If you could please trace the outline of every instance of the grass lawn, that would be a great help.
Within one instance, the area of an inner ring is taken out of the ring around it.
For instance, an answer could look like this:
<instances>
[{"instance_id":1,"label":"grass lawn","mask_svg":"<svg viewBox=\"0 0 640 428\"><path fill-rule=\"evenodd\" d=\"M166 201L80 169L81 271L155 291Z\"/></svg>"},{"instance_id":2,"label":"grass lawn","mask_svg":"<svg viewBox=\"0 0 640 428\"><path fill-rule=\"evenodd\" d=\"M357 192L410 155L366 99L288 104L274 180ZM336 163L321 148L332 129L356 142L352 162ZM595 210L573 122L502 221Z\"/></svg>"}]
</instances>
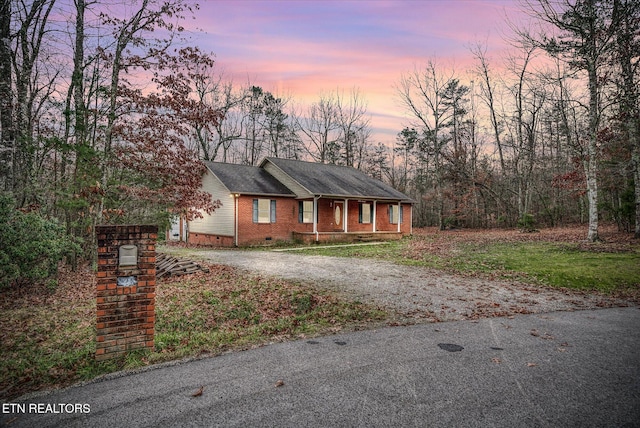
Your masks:
<instances>
[{"instance_id":1,"label":"grass lawn","mask_svg":"<svg viewBox=\"0 0 640 428\"><path fill-rule=\"evenodd\" d=\"M609 227L603 227L604 243L584 243L585 228L548 229L537 233L522 233L512 230L467 230L439 231L433 228L415 230L413 237L399 241L373 246L343 247L303 250L304 253L348 257L372 257L403 264L423 266L468 275L485 275L489 277L513 278L555 287L562 287L613 293L618 292L636 294L640 292L640 241L632 239L630 234L620 233Z\"/></svg>"},{"instance_id":2,"label":"grass lawn","mask_svg":"<svg viewBox=\"0 0 640 428\"><path fill-rule=\"evenodd\" d=\"M640 252L611 253L582 250L575 245L547 243L515 243L511 244L496 244L488 247L467 249L467 257L456 261L461 268L486 272L521 273L526 278L533 278L546 285L589 290L594 289L608 293L631 289L640 285Z\"/></svg>"},{"instance_id":3,"label":"grass lawn","mask_svg":"<svg viewBox=\"0 0 640 428\"><path fill-rule=\"evenodd\" d=\"M87 268L80 272L61 271L59 285L54 291L41 286L20 290L4 290L0 292L0 399L10 399L31 391L66 385L108 373L188 357L215 355L225 351L251 348L270 342L327 334L345 329L355 329L385 320L389 314L374 306L343 300L332 294L301 283L242 274L230 267L211 265L210 272L157 281L155 347L154 351L134 352L120 359L102 362L95 362L95 322L96 318L94 274Z\"/></svg>"}]
</instances>

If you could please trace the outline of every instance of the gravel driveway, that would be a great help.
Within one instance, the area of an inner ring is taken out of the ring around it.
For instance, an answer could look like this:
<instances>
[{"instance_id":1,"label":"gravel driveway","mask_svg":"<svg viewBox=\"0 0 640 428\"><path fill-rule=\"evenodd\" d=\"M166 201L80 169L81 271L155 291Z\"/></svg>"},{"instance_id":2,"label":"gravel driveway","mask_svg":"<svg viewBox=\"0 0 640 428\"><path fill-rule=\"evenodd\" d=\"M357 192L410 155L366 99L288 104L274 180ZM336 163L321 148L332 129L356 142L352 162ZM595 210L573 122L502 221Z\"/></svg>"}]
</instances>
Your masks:
<instances>
[{"instance_id":1,"label":"gravel driveway","mask_svg":"<svg viewBox=\"0 0 640 428\"><path fill-rule=\"evenodd\" d=\"M401 318L423 319L433 321L447 321L511 315L521 313L538 313L554 311L568 311L604 307L633 305L628 301L595 294L589 294L571 290L561 290L500 280L493 280L454 275L427 268L398 265L388 262L371 259L333 257L295 254L290 252L226 250L198 251L198 256L214 263L234 266L253 273L301 281L329 288L349 297L379 305L398 313Z\"/></svg>"}]
</instances>

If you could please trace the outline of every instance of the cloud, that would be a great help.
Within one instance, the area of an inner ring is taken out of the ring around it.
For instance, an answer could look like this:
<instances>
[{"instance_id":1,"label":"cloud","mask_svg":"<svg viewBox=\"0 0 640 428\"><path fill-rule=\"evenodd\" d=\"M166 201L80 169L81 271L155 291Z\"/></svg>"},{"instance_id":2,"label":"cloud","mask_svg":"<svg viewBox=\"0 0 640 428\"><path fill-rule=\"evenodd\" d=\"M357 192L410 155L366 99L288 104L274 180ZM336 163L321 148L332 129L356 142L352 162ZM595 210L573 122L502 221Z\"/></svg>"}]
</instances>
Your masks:
<instances>
[{"instance_id":1,"label":"cloud","mask_svg":"<svg viewBox=\"0 0 640 428\"><path fill-rule=\"evenodd\" d=\"M290 92L299 102L313 102L322 91L357 87L368 102L373 116L372 125L379 129L394 127L401 131L403 112L398 109L394 87L402 75L433 56L446 63L454 63L461 71L470 67L472 56L466 46L478 40L488 40L490 46L502 46L500 35L506 13L514 8L513 2L504 0L433 0L423 1L209 1L202 4L193 26L205 31L196 40L205 51L214 51L219 63L236 82L250 81L269 90ZM389 140L388 132L384 132L384 138Z\"/></svg>"}]
</instances>

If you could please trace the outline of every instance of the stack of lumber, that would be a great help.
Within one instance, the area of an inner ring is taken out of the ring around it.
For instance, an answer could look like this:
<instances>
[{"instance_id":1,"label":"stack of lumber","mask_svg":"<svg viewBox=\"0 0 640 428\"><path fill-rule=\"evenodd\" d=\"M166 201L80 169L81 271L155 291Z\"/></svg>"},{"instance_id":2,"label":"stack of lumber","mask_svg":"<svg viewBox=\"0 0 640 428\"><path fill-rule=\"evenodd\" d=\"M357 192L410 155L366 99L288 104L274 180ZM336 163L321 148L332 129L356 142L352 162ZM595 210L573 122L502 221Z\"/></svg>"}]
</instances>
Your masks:
<instances>
[{"instance_id":1,"label":"stack of lumber","mask_svg":"<svg viewBox=\"0 0 640 428\"><path fill-rule=\"evenodd\" d=\"M163 253L156 253L156 277L159 278L166 276L176 276L194 273L200 271L209 272L209 269L192 260L174 257Z\"/></svg>"}]
</instances>

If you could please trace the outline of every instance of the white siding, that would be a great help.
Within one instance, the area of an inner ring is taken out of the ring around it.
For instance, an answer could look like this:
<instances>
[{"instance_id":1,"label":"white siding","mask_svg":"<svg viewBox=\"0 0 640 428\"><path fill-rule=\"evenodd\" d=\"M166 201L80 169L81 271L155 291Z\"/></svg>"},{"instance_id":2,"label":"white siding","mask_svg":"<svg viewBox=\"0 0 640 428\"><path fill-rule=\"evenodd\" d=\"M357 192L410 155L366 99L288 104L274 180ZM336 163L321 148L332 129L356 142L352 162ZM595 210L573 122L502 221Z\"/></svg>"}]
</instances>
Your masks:
<instances>
[{"instance_id":1,"label":"white siding","mask_svg":"<svg viewBox=\"0 0 640 428\"><path fill-rule=\"evenodd\" d=\"M313 195L289 176L276 166L267 160L264 165L264 169L270 174L283 184L290 190L295 193L298 198L308 198L313 197Z\"/></svg>"},{"instance_id":2,"label":"white siding","mask_svg":"<svg viewBox=\"0 0 640 428\"><path fill-rule=\"evenodd\" d=\"M223 206L218 208L210 215L203 212L203 218L194 220L189 222L189 232L227 236L234 236L234 198L220 180L209 171L203 178L203 187L205 191L211 193L214 201L219 199Z\"/></svg>"}]
</instances>

